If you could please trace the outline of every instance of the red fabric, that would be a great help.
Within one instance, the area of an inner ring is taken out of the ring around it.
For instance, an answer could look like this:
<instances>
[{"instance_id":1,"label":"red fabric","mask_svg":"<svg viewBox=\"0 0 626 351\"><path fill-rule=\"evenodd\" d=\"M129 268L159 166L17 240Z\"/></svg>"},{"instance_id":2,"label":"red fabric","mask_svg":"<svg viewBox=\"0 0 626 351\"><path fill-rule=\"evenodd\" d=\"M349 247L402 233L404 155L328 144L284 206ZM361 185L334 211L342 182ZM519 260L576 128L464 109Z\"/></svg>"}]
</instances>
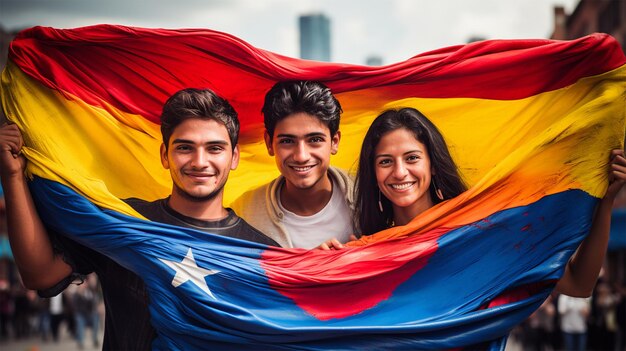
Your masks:
<instances>
[{"instance_id":1,"label":"red fabric","mask_svg":"<svg viewBox=\"0 0 626 351\"><path fill-rule=\"evenodd\" d=\"M515 302L520 301L538 293L542 290L554 285L558 282L554 280L550 280L546 281L528 284L506 291L492 300L485 306L482 308L491 308L512 303Z\"/></svg>"},{"instance_id":2,"label":"red fabric","mask_svg":"<svg viewBox=\"0 0 626 351\"><path fill-rule=\"evenodd\" d=\"M147 29L102 25L62 31L45 27L35 27L21 32L10 46L10 57L23 71L52 89L75 96L93 105L104 107L108 104L123 111L140 115L156 123L163 103L174 92L186 87L209 87L231 102L240 115L243 135L262 124L261 107L262 97L276 81L288 79L308 79L326 82L336 93L370 88L368 98L383 97L386 101L410 97L438 98L461 97L496 99L518 99L571 85L578 77L598 74L622 66L626 61L623 54L615 54L619 47L609 35L598 34L567 42L544 40L488 41L450 47L421 54L403 62L381 67L373 67L299 60L277 55L254 47L233 36L215 31L198 29L177 30ZM564 50L571 53L568 59L552 53ZM515 88L502 89L509 81L516 81ZM135 84L120 84L130 80Z\"/></svg>"},{"instance_id":3,"label":"red fabric","mask_svg":"<svg viewBox=\"0 0 626 351\"><path fill-rule=\"evenodd\" d=\"M263 253L261 264L265 270L271 286L285 296L289 297L300 307L321 320L352 316L372 307L389 298L395 289L427 264L428 260L437 249L437 239L452 229L446 228L439 228L429 232L402 239L391 239L384 242L374 243L359 250L348 248L338 251L328 251L326 256L317 251L302 250L302 255L283 255L279 250L268 250ZM366 290L369 292L355 300L355 294ZM302 284L301 280L313 276L309 284ZM322 270L330 266L336 268L332 270ZM403 230L400 228L392 228L391 231ZM385 255L388 259L380 260Z\"/></svg>"}]
</instances>

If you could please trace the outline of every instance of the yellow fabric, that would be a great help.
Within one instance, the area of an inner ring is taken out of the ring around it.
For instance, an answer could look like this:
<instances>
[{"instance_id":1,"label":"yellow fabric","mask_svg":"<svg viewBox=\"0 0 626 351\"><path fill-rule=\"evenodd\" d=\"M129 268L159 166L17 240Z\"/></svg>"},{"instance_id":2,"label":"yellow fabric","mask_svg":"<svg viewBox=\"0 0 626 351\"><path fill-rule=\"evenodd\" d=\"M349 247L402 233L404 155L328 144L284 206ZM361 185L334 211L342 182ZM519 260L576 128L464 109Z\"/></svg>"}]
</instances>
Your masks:
<instances>
[{"instance_id":1,"label":"yellow fabric","mask_svg":"<svg viewBox=\"0 0 626 351\"><path fill-rule=\"evenodd\" d=\"M523 205L533 201L541 195L541 181L557 185L548 187L551 193L578 187L596 197L601 197L607 188L605 167L610 149L623 147L623 140L607 124L625 130L626 66L601 75L585 78L570 86L523 99L505 101L462 98L436 99L408 99L386 104L378 98L363 99L359 91L337 94L344 110L340 128L342 135L338 154L331 159L332 165L354 171L364 133L377 113L389 108L414 107L422 111L443 131L453 156L468 184L473 187L466 197L504 181L516 190L507 207ZM170 175L162 167L159 159L160 133L158 127L139 116L127 114L112 107L98 108L50 90L28 77L10 63L3 73L3 102L8 118L30 133L24 151L29 160L28 172L72 187L100 206L139 216L117 198L138 197L150 200L167 196L171 190ZM258 141L240 145L241 157L239 168L231 173L225 194L225 206L246 191L274 179L278 174L274 161L267 153L259 130ZM590 124L599 136L587 139L583 132ZM569 160L578 160L569 171L561 166ZM557 124L543 116L563 115ZM545 144L556 138L564 140L546 149ZM468 134L468 124L481 126ZM39 150L52 150L44 153L57 159L46 159ZM512 178L507 178L511 169L517 169ZM20 81L20 84L7 84L8 80ZM532 157L541 152L542 158ZM26 117L16 120L17 114Z\"/></svg>"}]
</instances>

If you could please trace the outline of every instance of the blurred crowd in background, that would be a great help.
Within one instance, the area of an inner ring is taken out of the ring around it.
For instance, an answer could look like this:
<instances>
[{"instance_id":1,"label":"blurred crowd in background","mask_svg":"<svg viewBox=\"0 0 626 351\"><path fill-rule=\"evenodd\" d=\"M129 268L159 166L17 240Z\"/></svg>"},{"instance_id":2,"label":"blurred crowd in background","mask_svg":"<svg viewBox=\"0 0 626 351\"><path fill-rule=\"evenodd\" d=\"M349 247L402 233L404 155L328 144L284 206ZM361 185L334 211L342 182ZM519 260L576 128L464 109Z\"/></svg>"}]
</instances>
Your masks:
<instances>
[{"instance_id":1,"label":"blurred crowd in background","mask_svg":"<svg viewBox=\"0 0 626 351\"><path fill-rule=\"evenodd\" d=\"M54 342L59 340L60 331L62 327L74 337L80 350L84 346L99 348L100 342L98 338L103 327L104 315L104 306L97 276L91 273L82 284L73 284L61 294L51 298L40 298L36 291L28 290L23 287L17 268L13 259L7 235L4 198L0 196L0 345L4 342L26 339L38 338L43 342Z\"/></svg>"},{"instance_id":2,"label":"blurred crowd in background","mask_svg":"<svg viewBox=\"0 0 626 351\"><path fill-rule=\"evenodd\" d=\"M515 328L511 334L511 338L521 345L523 350L597 350L620 351L626 350L625 336L626 322L626 288L608 280L602 272L591 298L577 298L554 293L523 323Z\"/></svg>"}]
</instances>

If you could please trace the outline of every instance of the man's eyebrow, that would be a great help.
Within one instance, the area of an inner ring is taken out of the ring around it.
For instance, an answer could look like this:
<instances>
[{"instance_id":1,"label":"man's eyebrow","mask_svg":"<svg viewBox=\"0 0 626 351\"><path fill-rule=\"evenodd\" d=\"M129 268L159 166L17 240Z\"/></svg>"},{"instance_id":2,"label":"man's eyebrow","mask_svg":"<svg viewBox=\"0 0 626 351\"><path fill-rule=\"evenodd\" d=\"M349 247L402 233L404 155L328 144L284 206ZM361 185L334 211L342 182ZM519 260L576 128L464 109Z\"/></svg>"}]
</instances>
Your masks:
<instances>
[{"instance_id":1,"label":"man's eyebrow","mask_svg":"<svg viewBox=\"0 0 626 351\"><path fill-rule=\"evenodd\" d=\"M298 136L291 134L279 134L275 136L278 137L293 138L295 138Z\"/></svg>"},{"instance_id":2,"label":"man's eyebrow","mask_svg":"<svg viewBox=\"0 0 626 351\"><path fill-rule=\"evenodd\" d=\"M215 145L227 145L230 143L228 142L229 141L217 139L219 140L212 140L204 143L204 144ZM191 140L185 139L174 139L171 144L195 144L195 142Z\"/></svg>"},{"instance_id":3,"label":"man's eyebrow","mask_svg":"<svg viewBox=\"0 0 626 351\"><path fill-rule=\"evenodd\" d=\"M313 133L306 134L305 137L320 136L326 136L326 134L322 132L311 132Z\"/></svg>"},{"instance_id":4,"label":"man's eyebrow","mask_svg":"<svg viewBox=\"0 0 626 351\"><path fill-rule=\"evenodd\" d=\"M304 137L321 136L326 136L326 134L322 132L313 132L311 133L305 134ZM297 135L282 133L284 134L277 134L276 137L297 138L299 137Z\"/></svg>"}]
</instances>

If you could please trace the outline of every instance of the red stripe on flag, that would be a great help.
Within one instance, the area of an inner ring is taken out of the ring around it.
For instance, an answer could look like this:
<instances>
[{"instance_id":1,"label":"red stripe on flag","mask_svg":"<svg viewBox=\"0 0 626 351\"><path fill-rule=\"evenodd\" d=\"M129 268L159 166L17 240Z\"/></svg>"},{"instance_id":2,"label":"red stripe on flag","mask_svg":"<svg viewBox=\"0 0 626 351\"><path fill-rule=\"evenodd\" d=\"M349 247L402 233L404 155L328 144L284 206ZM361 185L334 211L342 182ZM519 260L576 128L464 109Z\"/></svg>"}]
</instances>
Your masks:
<instances>
[{"instance_id":1,"label":"red stripe on flag","mask_svg":"<svg viewBox=\"0 0 626 351\"><path fill-rule=\"evenodd\" d=\"M395 289L427 264L429 259L436 251L438 238L451 230L450 228L438 228L429 232L407 238L388 240L356 248L349 248L337 251L326 251L326 256L317 251L302 250L302 255L285 255L279 250L270 250L263 252L261 266L265 269L270 285L280 293L293 300L295 304L320 320L349 317L375 306L390 297ZM379 259L387 255L390 259Z\"/></svg>"},{"instance_id":2,"label":"red stripe on flag","mask_svg":"<svg viewBox=\"0 0 626 351\"><path fill-rule=\"evenodd\" d=\"M64 30L42 27L35 27L21 32L11 45L10 58L27 74L53 89L73 95L92 105L102 107L109 104L122 111L140 115L156 123L163 103L173 92L186 87L208 87L229 100L239 112L244 132L262 123L260 111L264 94L276 80L299 79L319 80L328 84L335 93L374 88L373 95L386 101L410 97L438 98L461 97L496 99L518 99L567 86L584 77L603 73L623 65L626 60L611 36L598 34L571 41L529 40L495 40L445 48L421 54L403 62L381 67L371 67L333 63L323 63L289 58L258 49L231 35L209 30L181 30L147 29L105 25Z\"/></svg>"}]
</instances>

